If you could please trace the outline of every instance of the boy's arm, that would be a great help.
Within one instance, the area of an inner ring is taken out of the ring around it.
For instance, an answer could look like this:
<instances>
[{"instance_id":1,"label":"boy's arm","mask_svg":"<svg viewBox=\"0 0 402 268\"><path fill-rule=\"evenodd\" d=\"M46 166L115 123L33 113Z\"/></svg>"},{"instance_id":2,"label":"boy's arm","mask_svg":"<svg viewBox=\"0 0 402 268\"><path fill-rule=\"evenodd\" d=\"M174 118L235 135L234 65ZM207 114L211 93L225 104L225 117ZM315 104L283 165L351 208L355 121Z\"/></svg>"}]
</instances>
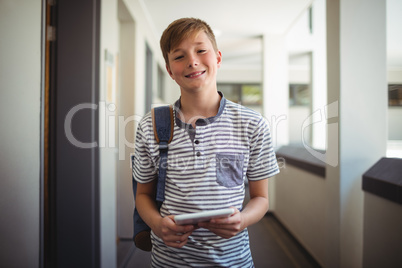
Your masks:
<instances>
[{"instance_id":1,"label":"boy's arm","mask_svg":"<svg viewBox=\"0 0 402 268\"><path fill-rule=\"evenodd\" d=\"M147 224L152 229L154 229L152 223L158 220L161 216L158 210L155 200L155 196L156 180L154 180L148 183L137 183L137 190L135 204L136 202L136 207L141 217Z\"/></svg>"},{"instance_id":2,"label":"boy's arm","mask_svg":"<svg viewBox=\"0 0 402 268\"><path fill-rule=\"evenodd\" d=\"M218 219L214 219L209 222L199 223L200 227L206 228L218 235L224 238L229 238L234 236L241 231L251 225L258 222L265 214L268 210L268 179L262 179L264 180L253 181L249 181L249 186L250 200L241 212L236 209L236 211L231 217L227 218Z\"/></svg>"},{"instance_id":3,"label":"boy's arm","mask_svg":"<svg viewBox=\"0 0 402 268\"><path fill-rule=\"evenodd\" d=\"M268 179L262 179L264 180L253 181L249 181L249 186L250 200L244 208L242 212L244 221L243 223L244 227L243 229L251 225L256 223L263 218L267 211L269 207L268 192Z\"/></svg>"},{"instance_id":4,"label":"boy's arm","mask_svg":"<svg viewBox=\"0 0 402 268\"><path fill-rule=\"evenodd\" d=\"M161 238L167 246L178 248L183 247L187 242L188 237L192 232L194 230L194 226L190 225L186 225L182 226L176 225L173 220L173 216L162 217L156 205L155 198L156 180L151 181L153 182L141 184L142 183L138 183L137 187L136 200L136 207L141 217L147 224L157 236Z\"/></svg>"}]
</instances>

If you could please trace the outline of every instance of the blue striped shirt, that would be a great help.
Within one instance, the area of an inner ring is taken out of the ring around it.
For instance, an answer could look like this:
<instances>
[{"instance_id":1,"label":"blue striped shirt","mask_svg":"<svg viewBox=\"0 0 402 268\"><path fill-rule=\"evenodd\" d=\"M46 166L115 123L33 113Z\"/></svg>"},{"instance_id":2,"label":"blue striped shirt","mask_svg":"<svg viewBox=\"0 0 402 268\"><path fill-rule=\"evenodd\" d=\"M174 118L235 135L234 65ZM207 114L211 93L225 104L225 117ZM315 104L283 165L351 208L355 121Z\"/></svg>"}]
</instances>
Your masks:
<instances>
[{"instance_id":1,"label":"blue striped shirt","mask_svg":"<svg viewBox=\"0 0 402 268\"><path fill-rule=\"evenodd\" d=\"M180 112L180 99L175 104L175 116L174 137L169 145L165 197L160 212L162 216L197 212L209 210L226 208L233 206L241 210L245 193L245 180L256 180L267 179L279 172L267 121L259 114L252 110L227 100L222 96L217 116L197 120L195 129L190 125L181 121L178 116ZM178 249L167 247L159 237L152 233L152 267L254 267L249 246L248 232L246 228L235 236L229 239L224 239L205 229L200 228L194 231L183 248ZM159 163L159 149L154 137L151 114L147 114L141 121L138 126L136 137L133 174L138 183L147 183L157 178Z\"/></svg>"}]
</instances>

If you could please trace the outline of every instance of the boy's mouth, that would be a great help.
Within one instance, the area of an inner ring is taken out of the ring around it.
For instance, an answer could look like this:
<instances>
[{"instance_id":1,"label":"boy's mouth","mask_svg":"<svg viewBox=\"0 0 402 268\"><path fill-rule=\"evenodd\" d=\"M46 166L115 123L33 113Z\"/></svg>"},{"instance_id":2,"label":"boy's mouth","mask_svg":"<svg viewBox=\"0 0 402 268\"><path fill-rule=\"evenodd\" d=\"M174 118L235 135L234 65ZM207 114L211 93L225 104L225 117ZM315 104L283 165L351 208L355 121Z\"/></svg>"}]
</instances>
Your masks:
<instances>
[{"instance_id":1,"label":"boy's mouth","mask_svg":"<svg viewBox=\"0 0 402 268\"><path fill-rule=\"evenodd\" d=\"M194 72L187 75L184 77L190 78L194 78L199 76L205 73L205 69L204 71Z\"/></svg>"}]
</instances>

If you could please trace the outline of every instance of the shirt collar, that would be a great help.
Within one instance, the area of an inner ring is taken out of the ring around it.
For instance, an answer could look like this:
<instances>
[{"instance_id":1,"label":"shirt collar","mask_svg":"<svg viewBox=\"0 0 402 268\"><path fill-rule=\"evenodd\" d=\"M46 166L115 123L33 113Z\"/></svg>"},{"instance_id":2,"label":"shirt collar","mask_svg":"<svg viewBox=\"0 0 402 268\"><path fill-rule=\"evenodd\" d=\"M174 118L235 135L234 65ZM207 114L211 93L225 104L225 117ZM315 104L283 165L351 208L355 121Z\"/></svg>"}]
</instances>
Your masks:
<instances>
[{"instance_id":1,"label":"shirt collar","mask_svg":"<svg viewBox=\"0 0 402 268\"><path fill-rule=\"evenodd\" d=\"M196 123L197 126L204 126L210 124L214 122L220 117L224 110L226 104L226 100L222 92L218 91L218 93L221 97L218 113L215 116L207 118L197 120ZM181 97L175 102L174 106L175 114L175 119L176 123L180 128L184 128L189 129L193 128L191 125L181 121L178 116L178 112L180 112L181 104Z\"/></svg>"}]
</instances>

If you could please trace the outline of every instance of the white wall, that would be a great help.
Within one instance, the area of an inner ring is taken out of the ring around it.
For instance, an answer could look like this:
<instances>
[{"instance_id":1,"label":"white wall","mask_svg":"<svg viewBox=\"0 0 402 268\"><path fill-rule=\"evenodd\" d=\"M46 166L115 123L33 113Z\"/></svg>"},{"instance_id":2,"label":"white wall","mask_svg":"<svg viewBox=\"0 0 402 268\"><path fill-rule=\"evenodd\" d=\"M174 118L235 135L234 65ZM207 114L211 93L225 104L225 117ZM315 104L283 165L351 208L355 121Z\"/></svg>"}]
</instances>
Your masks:
<instances>
[{"instance_id":1,"label":"white wall","mask_svg":"<svg viewBox=\"0 0 402 268\"><path fill-rule=\"evenodd\" d=\"M314 258L322 265L325 263L325 243L327 235L327 230L323 220L326 216L326 202L325 179L290 165L285 165L279 174L274 177L276 190L275 193L276 198L275 207L275 214L278 218Z\"/></svg>"},{"instance_id":2,"label":"white wall","mask_svg":"<svg viewBox=\"0 0 402 268\"><path fill-rule=\"evenodd\" d=\"M252 68L251 69L248 65L246 68L226 67L224 63L225 58L223 53L223 63L221 67L218 71L217 78L217 83L261 83L262 81L262 77L261 68L256 67Z\"/></svg>"},{"instance_id":3,"label":"white wall","mask_svg":"<svg viewBox=\"0 0 402 268\"><path fill-rule=\"evenodd\" d=\"M387 73L388 77L388 83L391 84L402 84L402 65L401 67L389 68Z\"/></svg>"},{"instance_id":4,"label":"white wall","mask_svg":"<svg viewBox=\"0 0 402 268\"><path fill-rule=\"evenodd\" d=\"M135 108L134 103L137 96L135 89L135 80L140 78L135 77L135 59L136 55L135 44L135 22L123 2L119 0L119 17L121 16L122 10L126 10L127 14L125 20L120 20L119 55L121 56L119 70L119 82L118 113L119 117L118 140L118 146L119 154L117 162L117 227L118 237L123 238L128 238L132 237L133 231L132 213L134 208L132 188L132 177L130 168L130 155L133 151L134 141L134 135L135 129L140 118L135 115Z\"/></svg>"},{"instance_id":5,"label":"white wall","mask_svg":"<svg viewBox=\"0 0 402 268\"><path fill-rule=\"evenodd\" d=\"M0 228L1 232L0 247L0 263L2 267L39 267L39 233L40 159L40 130L41 72L41 8L42 4L40 0L27 0L23 1L5 0L0 2L0 88L1 92L0 105L1 138L0 145L1 156L0 169L0 209L1 213Z\"/></svg>"},{"instance_id":6,"label":"white wall","mask_svg":"<svg viewBox=\"0 0 402 268\"><path fill-rule=\"evenodd\" d=\"M385 155L387 136L386 124L388 101L386 72L387 68L386 47L386 3L381 0L371 0L364 4L357 0L341 0L340 33L341 53L340 57L341 69L341 82L339 96L340 128L339 143L340 162L339 167L340 171L341 237L341 267L362 267L363 249L363 225L364 197L362 189L362 174L381 158ZM375 121L375 128L372 127Z\"/></svg>"},{"instance_id":7,"label":"white wall","mask_svg":"<svg viewBox=\"0 0 402 268\"><path fill-rule=\"evenodd\" d=\"M303 106L293 106L289 108L289 144L295 144L299 145L303 144L303 139L305 143L310 144L310 135L311 131L310 126L304 126L304 124L310 115L310 111L309 107ZM304 136L301 136L303 132Z\"/></svg>"},{"instance_id":8,"label":"white wall","mask_svg":"<svg viewBox=\"0 0 402 268\"><path fill-rule=\"evenodd\" d=\"M120 59L119 50L118 21L116 17L117 13L117 0L108 0L101 3L100 56L100 90L99 94L100 98L99 108L100 134L99 132L100 142L100 223L101 233L100 237L101 245L101 267L115 267L117 262L116 255L116 240L117 236L116 211L116 187L117 163L116 161L118 154L117 148L114 143L116 140L112 138L116 124L118 121L115 117L111 104L117 105L116 110L117 112L119 104L117 101L117 87L115 93L112 99L108 99L108 83L111 82L113 87L116 87L117 72ZM110 67L115 76L109 81L106 74L108 68ZM109 61L104 57L108 52Z\"/></svg>"},{"instance_id":9,"label":"white wall","mask_svg":"<svg viewBox=\"0 0 402 268\"><path fill-rule=\"evenodd\" d=\"M402 139L402 125L401 121L402 115L402 107L389 107L388 110L388 139L391 140L397 140L401 141Z\"/></svg>"},{"instance_id":10,"label":"white wall","mask_svg":"<svg viewBox=\"0 0 402 268\"><path fill-rule=\"evenodd\" d=\"M263 115L270 123L270 129L272 137L273 145L276 148L288 144L289 140L289 85L288 62L288 52L286 46L286 35L263 35L263 67L262 71L263 79Z\"/></svg>"}]
</instances>

